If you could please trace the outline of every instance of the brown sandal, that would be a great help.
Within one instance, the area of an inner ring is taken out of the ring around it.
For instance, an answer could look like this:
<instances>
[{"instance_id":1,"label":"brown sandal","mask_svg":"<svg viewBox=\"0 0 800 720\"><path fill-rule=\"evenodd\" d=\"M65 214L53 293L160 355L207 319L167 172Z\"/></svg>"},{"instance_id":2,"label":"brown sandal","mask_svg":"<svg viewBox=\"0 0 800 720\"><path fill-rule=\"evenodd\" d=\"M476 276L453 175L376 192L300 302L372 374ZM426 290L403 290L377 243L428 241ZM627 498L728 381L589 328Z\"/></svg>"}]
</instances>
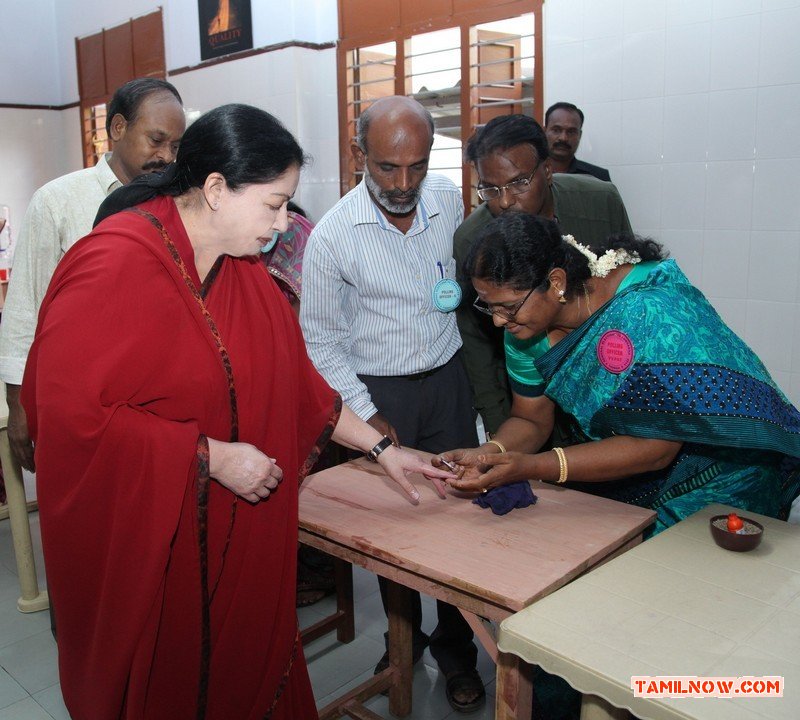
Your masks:
<instances>
[{"instance_id":1,"label":"brown sandal","mask_svg":"<svg viewBox=\"0 0 800 720\"><path fill-rule=\"evenodd\" d=\"M302 563L298 564L296 607L304 607L315 603L321 600L328 595L334 593L336 589L335 579L332 574L328 575L322 572L318 572Z\"/></svg>"},{"instance_id":2,"label":"brown sandal","mask_svg":"<svg viewBox=\"0 0 800 720\"><path fill-rule=\"evenodd\" d=\"M451 707L459 713L470 713L479 709L485 703L485 688L477 670L473 668L469 670L457 671L446 675L446 697ZM461 700L459 696L472 698L466 701Z\"/></svg>"}]
</instances>

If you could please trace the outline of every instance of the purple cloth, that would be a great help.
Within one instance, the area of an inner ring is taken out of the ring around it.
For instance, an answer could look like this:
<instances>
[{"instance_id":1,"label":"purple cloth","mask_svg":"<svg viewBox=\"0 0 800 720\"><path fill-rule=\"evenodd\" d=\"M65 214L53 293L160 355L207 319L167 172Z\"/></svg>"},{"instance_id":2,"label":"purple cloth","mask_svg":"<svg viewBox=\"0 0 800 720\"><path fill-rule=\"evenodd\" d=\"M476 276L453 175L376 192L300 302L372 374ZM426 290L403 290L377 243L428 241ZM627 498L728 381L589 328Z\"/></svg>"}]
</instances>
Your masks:
<instances>
[{"instance_id":1,"label":"purple cloth","mask_svg":"<svg viewBox=\"0 0 800 720\"><path fill-rule=\"evenodd\" d=\"M536 503L537 499L528 481L520 481L494 488L485 493L478 496L472 502L483 508L489 507L495 515L504 515L516 508L523 508Z\"/></svg>"}]
</instances>

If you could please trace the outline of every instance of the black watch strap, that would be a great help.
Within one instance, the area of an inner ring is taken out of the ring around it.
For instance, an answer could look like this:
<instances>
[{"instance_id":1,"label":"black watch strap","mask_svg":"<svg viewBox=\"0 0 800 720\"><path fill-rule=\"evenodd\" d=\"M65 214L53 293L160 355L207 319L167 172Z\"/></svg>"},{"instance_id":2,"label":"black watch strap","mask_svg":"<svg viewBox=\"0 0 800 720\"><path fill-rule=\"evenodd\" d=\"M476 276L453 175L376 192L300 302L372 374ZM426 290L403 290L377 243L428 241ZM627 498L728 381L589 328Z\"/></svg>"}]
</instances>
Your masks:
<instances>
[{"instance_id":1,"label":"black watch strap","mask_svg":"<svg viewBox=\"0 0 800 720\"><path fill-rule=\"evenodd\" d=\"M366 455L369 460L376 462L379 455L386 449L393 444L391 438L387 436L383 436L385 437L375 445Z\"/></svg>"}]
</instances>

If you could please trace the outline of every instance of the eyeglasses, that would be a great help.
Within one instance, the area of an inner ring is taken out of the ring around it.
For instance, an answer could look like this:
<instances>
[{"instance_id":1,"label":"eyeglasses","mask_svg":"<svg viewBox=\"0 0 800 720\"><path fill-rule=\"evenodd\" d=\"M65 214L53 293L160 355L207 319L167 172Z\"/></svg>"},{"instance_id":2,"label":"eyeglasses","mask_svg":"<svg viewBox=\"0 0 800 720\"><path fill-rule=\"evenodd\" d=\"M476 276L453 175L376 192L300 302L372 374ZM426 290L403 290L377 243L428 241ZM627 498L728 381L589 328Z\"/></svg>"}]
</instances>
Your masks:
<instances>
[{"instance_id":1,"label":"eyeglasses","mask_svg":"<svg viewBox=\"0 0 800 720\"><path fill-rule=\"evenodd\" d=\"M481 187L477 189L477 193L480 199L486 202L499 198L505 189L515 195L519 195L523 194L529 190L531 185L532 180L541 163L539 159L530 175L526 178L520 178L500 187L496 186Z\"/></svg>"},{"instance_id":2,"label":"eyeglasses","mask_svg":"<svg viewBox=\"0 0 800 720\"><path fill-rule=\"evenodd\" d=\"M487 304L477 296L473 304L474 309L486 315L491 316L496 315L507 320L513 320L522 307L534 291L533 287L520 302L510 307L499 305Z\"/></svg>"}]
</instances>

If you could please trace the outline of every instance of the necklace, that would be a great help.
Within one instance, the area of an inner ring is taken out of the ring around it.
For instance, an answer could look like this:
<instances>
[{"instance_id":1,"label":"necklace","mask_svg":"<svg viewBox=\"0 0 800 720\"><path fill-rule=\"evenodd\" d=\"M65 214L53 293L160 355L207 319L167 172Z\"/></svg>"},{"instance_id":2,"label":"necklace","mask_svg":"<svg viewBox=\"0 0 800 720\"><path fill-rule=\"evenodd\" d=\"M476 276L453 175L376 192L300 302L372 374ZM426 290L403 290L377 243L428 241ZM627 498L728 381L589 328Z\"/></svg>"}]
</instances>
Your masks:
<instances>
[{"instance_id":1,"label":"necklace","mask_svg":"<svg viewBox=\"0 0 800 720\"><path fill-rule=\"evenodd\" d=\"M584 321L590 317L593 311L590 304L588 288L584 282L583 287L583 292L586 305L587 314ZM576 307L576 316L575 321L579 326L581 323L581 313L580 302L579 298Z\"/></svg>"},{"instance_id":2,"label":"necklace","mask_svg":"<svg viewBox=\"0 0 800 720\"><path fill-rule=\"evenodd\" d=\"M587 285L584 282L583 286L584 294L588 313L587 318L593 314L593 311L591 307L589 297L589 293Z\"/></svg>"}]
</instances>

